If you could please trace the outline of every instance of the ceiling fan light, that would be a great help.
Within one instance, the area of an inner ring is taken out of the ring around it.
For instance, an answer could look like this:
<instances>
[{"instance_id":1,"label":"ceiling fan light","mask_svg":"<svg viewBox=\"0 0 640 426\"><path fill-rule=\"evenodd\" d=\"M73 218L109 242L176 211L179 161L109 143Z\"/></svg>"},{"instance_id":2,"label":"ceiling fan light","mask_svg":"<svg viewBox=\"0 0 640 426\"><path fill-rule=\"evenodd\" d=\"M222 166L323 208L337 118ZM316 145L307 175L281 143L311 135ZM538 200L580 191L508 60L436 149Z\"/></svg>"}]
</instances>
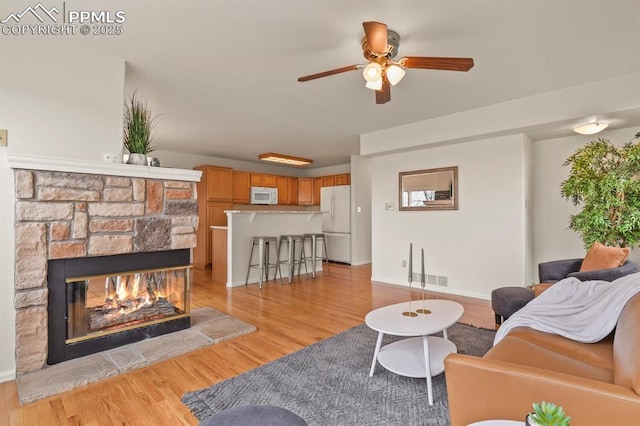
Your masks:
<instances>
[{"instance_id":1,"label":"ceiling fan light","mask_svg":"<svg viewBox=\"0 0 640 426\"><path fill-rule=\"evenodd\" d=\"M380 64L376 62L371 62L364 68L363 73L364 78L368 82L374 82L380 79L382 72L382 68Z\"/></svg>"},{"instance_id":2,"label":"ceiling fan light","mask_svg":"<svg viewBox=\"0 0 640 426\"><path fill-rule=\"evenodd\" d=\"M382 77L379 77L377 80L373 81L369 81L366 83L366 87L372 90L381 90L383 81Z\"/></svg>"},{"instance_id":3,"label":"ceiling fan light","mask_svg":"<svg viewBox=\"0 0 640 426\"><path fill-rule=\"evenodd\" d=\"M577 126L573 128L573 131L579 134L586 135L590 135L598 133L604 130L608 127L608 123L600 122L594 122L588 123L581 125Z\"/></svg>"},{"instance_id":4,"label":"ceiling fan light","mask_svg":"<svg viewBox=\"0 0 640 426\"><path fill-rule=\"evenodd\" d=\"M406 72L401 66L392 64L387 67L386 72L387 77L391 85L394 86L401 81L404 76L405 76Z\"/></svg>"}]
</instances>

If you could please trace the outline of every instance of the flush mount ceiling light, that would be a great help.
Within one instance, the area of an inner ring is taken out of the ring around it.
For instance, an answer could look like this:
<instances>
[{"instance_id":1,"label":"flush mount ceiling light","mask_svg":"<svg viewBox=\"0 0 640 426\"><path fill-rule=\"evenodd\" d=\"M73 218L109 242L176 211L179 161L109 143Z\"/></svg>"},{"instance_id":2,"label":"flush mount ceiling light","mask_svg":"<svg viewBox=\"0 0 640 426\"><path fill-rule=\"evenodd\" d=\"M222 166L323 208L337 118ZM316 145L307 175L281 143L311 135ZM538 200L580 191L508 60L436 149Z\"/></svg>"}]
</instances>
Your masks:
<instances>
[{"instance_id":1,"label":"flush mount ceiling light","mask_svg":"<svg viewBox=\"0 0 640 426\"><path fill-rule=\"evenodd\" d=\"M273 162L283 164L295 166L302 166L312 164L314 160L304 158L274 153L266 153L258 155L260 160Z\"/></svg>"},{"instance_id":2,"label":"flush mount ceiling light","mask_svg":"<svg viewBox=\"0 0 640 426\"><path fill-rule=\"evenodd\" d=\"M590 135L598 133L604 130L608 127L608 123L601 122L593 122L577 126L573 128L573 131L579 134L586 135Z\"/></svg>"}]
</instances>

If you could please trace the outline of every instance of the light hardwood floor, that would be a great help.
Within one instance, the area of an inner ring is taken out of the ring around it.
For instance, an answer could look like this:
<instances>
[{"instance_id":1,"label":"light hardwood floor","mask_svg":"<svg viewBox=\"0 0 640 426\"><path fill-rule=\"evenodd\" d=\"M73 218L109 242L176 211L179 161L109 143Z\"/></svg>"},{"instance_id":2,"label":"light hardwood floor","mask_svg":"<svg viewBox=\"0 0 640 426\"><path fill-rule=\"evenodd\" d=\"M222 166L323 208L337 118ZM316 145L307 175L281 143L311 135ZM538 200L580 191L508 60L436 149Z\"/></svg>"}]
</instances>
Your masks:
<instances>
[{"instance_id":1,"label":"light hardwood floor","mask_svg":"<svg viewBox=\"0 0 640 426\"><path fill-rule=\"evenodd\" d=\"M228 289L221 283L211 281L211 271L194 271L191 309L209 306L257 326L258 331L138 370L23 406L19 406L15 381L0 384L0 425L194 425L198 423L181 401L183 393L209 386L259 366L362 323L367 312L375 308L408 300L409 288L370 282L371 270L369 266L350 267L331 263L330 274L320 273L316 279L298 278L291 284L269 281L260 292L258 284ZM461 322L485 328L494 328L493 314L489 301L429 292L426 297L456 300L464 305L465 309ZM414 289L413 299L423 298L421 291Z\"/></svg>"}]
</instances>

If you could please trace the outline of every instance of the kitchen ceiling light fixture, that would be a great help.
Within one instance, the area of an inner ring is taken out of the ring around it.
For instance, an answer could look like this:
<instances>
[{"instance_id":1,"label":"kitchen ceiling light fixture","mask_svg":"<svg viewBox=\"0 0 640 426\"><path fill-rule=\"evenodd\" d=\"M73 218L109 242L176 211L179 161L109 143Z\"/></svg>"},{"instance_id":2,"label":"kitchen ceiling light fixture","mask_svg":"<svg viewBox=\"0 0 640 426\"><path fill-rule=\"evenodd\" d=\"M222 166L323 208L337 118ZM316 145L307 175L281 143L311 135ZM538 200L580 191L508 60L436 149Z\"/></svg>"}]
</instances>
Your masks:
<instances>
[{"instance_id":1,"label":"kitchen ceiling light fixture","mask_svg":"<svg viewBox=\"0 0 640 426\"><path fill-rule=\"evenodd\" d=\"M259 155L259 159L265 161L273 162L283 164L295 166L302 166L312 164L314 160L304 158L274 153L265 153Z\"/></svg>"},{"instance_id":2,"label":"kitchen ceiling light fixture","mask_svg":"<svg viewBox=\"0 0 640 426\"><path fill-rule=\"evenodd\" d=\"M574 127L573 130L575 132L582 135L590 135L598 133L604 130L608 127L608 123L595 121L595 122L588 123Z\"/></svg>"}]
</instances>

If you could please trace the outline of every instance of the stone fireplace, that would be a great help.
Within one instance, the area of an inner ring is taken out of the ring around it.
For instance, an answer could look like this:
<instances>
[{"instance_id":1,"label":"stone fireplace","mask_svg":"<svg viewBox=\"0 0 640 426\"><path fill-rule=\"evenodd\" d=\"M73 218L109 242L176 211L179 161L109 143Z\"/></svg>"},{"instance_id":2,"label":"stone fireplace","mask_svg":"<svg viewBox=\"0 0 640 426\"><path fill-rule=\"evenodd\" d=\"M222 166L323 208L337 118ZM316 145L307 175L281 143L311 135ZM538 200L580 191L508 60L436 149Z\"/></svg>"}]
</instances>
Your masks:
<instances>
[{"instance_id":1,"label":"stone fireplace","mask_svg":"<svg viewBox=\"0 0 640 426\"><path fill-rule=\"evenodd\" d=\"M142 279L147 281L146 287L151 288L164 278L154 275L153 261L147 259L145 253L172 258L179 256L179 263L189 263L189 253L196 243L195 232L198 227L196 182L201 173L189 170L154 168L117 164L78 162L15 155L9 157L10 166L15 170L15 293L14 304L16 311L16 370L19 375L44 368L47 362L49 347L48 307L52 297L48 284L49 262L64 259L101 259L100 264L108 263L119 256L130 254L144 256L144 260L135 260L145 267L123 270L146 274ZM118 275L119 271L106 268L101 278L103 295L109 298L109 279L115 284L123 280L136 280L134 275ZM83 292L82 288L98 288L97 284L86 283L76 288L74 298ZM188 310L188 300L176 310L184 309Z\"/></svg>"}]
</instances>

